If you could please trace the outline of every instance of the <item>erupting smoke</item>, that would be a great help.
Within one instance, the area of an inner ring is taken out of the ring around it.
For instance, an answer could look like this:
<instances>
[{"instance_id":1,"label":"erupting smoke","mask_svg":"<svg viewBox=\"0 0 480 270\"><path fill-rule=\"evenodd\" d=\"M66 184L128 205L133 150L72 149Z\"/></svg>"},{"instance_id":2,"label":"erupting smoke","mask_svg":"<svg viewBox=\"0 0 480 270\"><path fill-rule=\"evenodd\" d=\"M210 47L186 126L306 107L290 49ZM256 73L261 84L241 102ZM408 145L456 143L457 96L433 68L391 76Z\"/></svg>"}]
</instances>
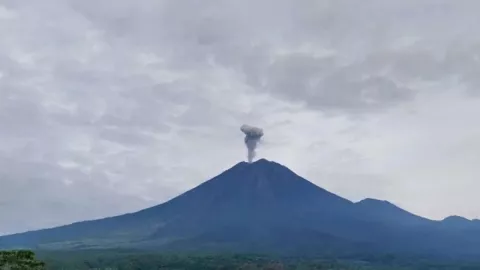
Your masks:
<instances>
[{"instance_id":1,"label":"erupting smoke","mask_svg":"<svg viewBox=\"0 0 480 270\"><path fill-rule=\"evenodd\" d=\"M247 125L242 125L240 129L245 135L245 144L248 150L248 162L251 163L256 154L255 150L259 141L261 140L261 138L264 134L262 129L260 128Z\"/></svg>"}]
</instances>

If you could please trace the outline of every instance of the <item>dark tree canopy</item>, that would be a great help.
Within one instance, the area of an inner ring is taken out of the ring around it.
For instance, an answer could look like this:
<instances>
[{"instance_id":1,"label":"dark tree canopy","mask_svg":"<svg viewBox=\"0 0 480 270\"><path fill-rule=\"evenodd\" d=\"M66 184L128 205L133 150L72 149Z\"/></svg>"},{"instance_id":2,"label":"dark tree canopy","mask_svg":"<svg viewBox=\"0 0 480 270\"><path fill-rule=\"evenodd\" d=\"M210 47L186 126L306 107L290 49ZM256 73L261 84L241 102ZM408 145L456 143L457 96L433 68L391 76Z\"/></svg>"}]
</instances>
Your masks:
<instances>
[{"instance_id":1,"label":"dark tree canopy","mask_svg":"<svg viewBox=\"0 0 480 270\"><path fill-rule=\"evenodd\" d=\"M36 259L34 252L27 250L15 250L11 251L0 251L0 269L3 270L41 270L45 269L45 263Z\"/></svg>"}]
</instances>

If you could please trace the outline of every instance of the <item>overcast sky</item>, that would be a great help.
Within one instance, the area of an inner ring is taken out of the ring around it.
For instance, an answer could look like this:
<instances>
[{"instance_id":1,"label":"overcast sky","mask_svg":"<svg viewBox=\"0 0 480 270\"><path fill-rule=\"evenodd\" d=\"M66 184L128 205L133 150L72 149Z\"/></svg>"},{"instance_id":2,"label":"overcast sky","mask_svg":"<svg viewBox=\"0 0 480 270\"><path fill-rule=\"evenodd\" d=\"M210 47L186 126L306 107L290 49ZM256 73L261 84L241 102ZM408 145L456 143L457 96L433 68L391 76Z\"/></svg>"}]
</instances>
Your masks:
<instances>
[{"instance_id":1,"label":"overcast sky","mask_svg":"<svg viewBox=\"0 0 480 270\"><path fill-rule=\"evenodd\" d=\"M388 200L414 213L436 219L455 214L473 218L480 217L480 34L480 2L476 0L331 0L171 0L167 1L153 0L0 0L0 235L129 212L160 203L207 180L247 157L240 126L245 123L265 128L265 138L258 155L281 163L318 185L353 201L371 197Z\"/></svg>"}]
</instances>

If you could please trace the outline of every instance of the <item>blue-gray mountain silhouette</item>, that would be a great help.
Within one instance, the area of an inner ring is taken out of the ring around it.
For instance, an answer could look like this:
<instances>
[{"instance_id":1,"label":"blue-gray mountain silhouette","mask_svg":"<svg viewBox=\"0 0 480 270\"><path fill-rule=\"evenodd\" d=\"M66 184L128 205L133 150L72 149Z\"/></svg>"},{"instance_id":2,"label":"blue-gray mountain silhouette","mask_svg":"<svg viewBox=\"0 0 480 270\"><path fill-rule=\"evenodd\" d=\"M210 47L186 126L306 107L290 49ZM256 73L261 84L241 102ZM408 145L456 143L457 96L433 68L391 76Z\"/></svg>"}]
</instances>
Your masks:
<instances>
[{"instance_id":1,"label":"blue-gray mountain silhouette","mask_svg":"<svg viewBox=\"0 0 480 270\"><path fill-rule=\"evenodd\" d=\"M253 163L241 162L210 180L165 203L133 213L97 220L80 222L60 227L0 237L0 247L7 248L29 247L34 248L111 248L115 247L189 251L202 250L220 251L297 253L301 254L375 252L379 251L440 254L446 253L463 255L480 254L480 224L470 220L434 221L414 215L388 202L370 199L354 203L327 191L306 180L280 164L262 159Z\"/></svg>"}]
</instances>

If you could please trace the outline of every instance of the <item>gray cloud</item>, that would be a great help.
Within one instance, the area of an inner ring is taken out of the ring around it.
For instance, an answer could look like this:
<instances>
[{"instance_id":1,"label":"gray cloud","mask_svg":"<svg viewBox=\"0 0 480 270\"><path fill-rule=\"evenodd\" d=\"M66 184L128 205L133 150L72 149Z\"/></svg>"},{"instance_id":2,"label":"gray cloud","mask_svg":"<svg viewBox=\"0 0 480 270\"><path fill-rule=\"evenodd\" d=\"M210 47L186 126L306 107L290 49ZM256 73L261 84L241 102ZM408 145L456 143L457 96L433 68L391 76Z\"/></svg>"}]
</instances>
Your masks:
<instances>
[{"instance_id":1,"label":"gray cloud","mask_svg":"<svg viewBox=\"0 0 480 270\"><path fill-rule=\"evenodd\" d=\"M299 55L290 55L276 61L270 69L271 73L267 78L266 88L273 94L279 93L287 99L303 102L314 108L326 111L333 110L356 113L381 109L409 101L415 97L412 90L398 84L390 78L370 71L361 65L351 65L344 67L338 67L332 59L317 60L311 56Z\"/></svg>"},{"instance_id":2,"label":"gray cloud","mask_svg":"<svg viewBox=\"0 0 480 270\"><path fill-rule=\"evenodd\" d=\"M444 202L445 192L455 190L459 194L470 194L471 174L476 173L475 158L467 149L476 149L477 141L468 137L480 134L473 124L478 113L478 85L480 30L475 26L479 4L475 1L365 1L359 6L348 0L320 1L267 0L263 1L113 1L47 0L41 2L4 0L0 6L0 51L0 216L7 217L0 222L0 233L19 231L134 210L160 202L200 183L243 158L244 151L238 130L238 124L255 121L272 135L262 149L262 155L286 164L317 182L355 200L363 196L376 196L392 200L422 214L438 217L454 213L477 217L480 210L467 201ZM451 177L457 179L457 190L449 187ZM463 155L472 157L472 163L461 163ZM434 195L429 187L435 184L441 187ZM37 213L26 219L24 212ZM366 182L366 188L353 178ZM428 192L428 203L422 201Z\"/></svg>"}]
</instances>

